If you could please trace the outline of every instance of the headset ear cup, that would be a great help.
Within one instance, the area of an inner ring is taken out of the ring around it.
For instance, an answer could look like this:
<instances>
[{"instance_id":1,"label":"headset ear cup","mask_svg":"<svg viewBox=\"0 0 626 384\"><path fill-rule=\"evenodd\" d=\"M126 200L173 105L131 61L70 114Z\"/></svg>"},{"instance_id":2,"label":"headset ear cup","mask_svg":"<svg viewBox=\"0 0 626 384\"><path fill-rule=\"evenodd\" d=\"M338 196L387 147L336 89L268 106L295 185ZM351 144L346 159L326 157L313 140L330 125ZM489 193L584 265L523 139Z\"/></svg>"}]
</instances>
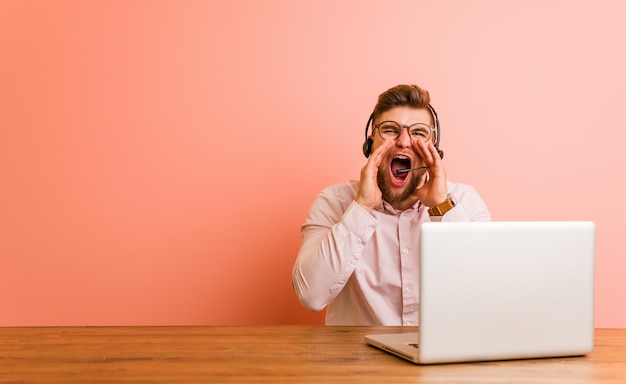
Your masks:
<instances>
[{"instance_id":1,"label":"headset ear cup","mask_svg":"<svg viewBox=\"0 0 626 384\"><path fill-rule=\"evenodd\" d=\"M363 153L367 159L370 156L373 143L373 141L371 138L367 138L363 145Z\"/></svg>"}]
</instances>

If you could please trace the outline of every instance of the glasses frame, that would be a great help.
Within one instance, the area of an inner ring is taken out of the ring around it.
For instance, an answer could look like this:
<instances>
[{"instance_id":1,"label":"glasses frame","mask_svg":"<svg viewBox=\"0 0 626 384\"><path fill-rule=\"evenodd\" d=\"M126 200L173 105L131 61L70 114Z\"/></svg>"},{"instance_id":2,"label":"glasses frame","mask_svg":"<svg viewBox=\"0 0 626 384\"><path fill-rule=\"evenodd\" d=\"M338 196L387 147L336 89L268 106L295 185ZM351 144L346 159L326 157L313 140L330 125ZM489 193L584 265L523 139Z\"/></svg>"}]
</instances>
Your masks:
<instances>
[{"instance_id":1,"label":"glasses frame","mask_svg":"<svg viewBox=\"0 0 626 384\"><path fill-rule=\"evenodd\" d=\"M386 140L381 133L380 126L385 123L393 123L400 127L400 131L396 137L392 140L396 140L402 135L402 130L406 128L409 134L411 141L418 140L411 137L410 132L411 127L418 125L425 126L429 128L429 136L425 139L421 141L426 142L432 139L433 135L436 131L435 128L425 123L416 123L409 125L402 125L395 121L387 120L374 125L374 129L378 129L379 136L382 140Z\"/></svg>"}]
</instances>

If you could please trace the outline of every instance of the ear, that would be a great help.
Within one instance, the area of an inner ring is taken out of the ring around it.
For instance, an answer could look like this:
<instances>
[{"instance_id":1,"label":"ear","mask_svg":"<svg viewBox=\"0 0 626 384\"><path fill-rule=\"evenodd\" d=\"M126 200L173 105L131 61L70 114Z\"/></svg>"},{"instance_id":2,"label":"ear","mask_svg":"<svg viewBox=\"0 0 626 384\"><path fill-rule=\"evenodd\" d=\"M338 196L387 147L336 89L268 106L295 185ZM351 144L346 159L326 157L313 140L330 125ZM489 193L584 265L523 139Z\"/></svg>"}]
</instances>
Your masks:
<instances>
[{"instance_id":1,"label":"ear","mask_svg":"<svg viewBox=\"0 0 626 384\"><path fill-rule=\"evenodd\" d=\"M434 130L432 134L432 138L431 138L433 145L437 146L438 140L437 130Z\"/></svg>"}]
</instances>

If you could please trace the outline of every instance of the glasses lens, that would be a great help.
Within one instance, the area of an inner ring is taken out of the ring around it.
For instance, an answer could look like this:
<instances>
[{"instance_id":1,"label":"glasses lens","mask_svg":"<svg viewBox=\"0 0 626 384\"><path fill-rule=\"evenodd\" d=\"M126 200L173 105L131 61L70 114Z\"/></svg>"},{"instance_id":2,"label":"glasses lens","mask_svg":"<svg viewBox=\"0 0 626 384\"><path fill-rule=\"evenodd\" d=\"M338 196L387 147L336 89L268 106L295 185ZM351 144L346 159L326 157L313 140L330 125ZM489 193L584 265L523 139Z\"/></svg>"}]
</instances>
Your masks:
<instances>
[{"instance_id":1,"label":"glasses lens","mask_svg":"<svg viewBox=\"0 0 626 384\"><path fill-rule=\"evenodd\" d=\"M419 139L423 141L427 141L430 137L431 132L431 128L427 125L419 123L414 125L409 128L409 133L412 139L415 140Z\"/></svg>"},{"instance_id":2,"label":"glasses lens","mask_svg":"<svg viewBox=\"0 0 626 384\"><path fill-rule=\"evenodd\" d=\"M379 131L382 138L386 140L387 139L395 139L400 135L402 127L397 123L388 121L389 122L383 122L383 123L379 125Z\"/></svg>"}]
</instances>

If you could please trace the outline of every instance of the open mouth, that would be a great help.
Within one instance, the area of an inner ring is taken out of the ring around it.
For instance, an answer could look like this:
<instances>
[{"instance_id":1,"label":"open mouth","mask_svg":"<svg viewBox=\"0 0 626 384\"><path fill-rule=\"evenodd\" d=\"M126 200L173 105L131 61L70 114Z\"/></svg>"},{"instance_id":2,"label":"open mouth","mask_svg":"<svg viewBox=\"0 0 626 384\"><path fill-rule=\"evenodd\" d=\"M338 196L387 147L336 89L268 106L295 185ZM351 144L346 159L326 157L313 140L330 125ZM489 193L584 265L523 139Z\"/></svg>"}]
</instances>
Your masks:
<instances>
[{"instance_id":1,"label":"open mouth","mask_svg":"<svg viewBox=\"0 0 626 384\"><path fill-rule=\"evenodd\" d=\"M400 173L402 174L397 173L398 170L411 168L411 161L408 157L404 156L397 156L392 159L390 166L390 171L394 184L400 185L404 183L408 176L408 173Z\"/></svg>"}]
</instances>

